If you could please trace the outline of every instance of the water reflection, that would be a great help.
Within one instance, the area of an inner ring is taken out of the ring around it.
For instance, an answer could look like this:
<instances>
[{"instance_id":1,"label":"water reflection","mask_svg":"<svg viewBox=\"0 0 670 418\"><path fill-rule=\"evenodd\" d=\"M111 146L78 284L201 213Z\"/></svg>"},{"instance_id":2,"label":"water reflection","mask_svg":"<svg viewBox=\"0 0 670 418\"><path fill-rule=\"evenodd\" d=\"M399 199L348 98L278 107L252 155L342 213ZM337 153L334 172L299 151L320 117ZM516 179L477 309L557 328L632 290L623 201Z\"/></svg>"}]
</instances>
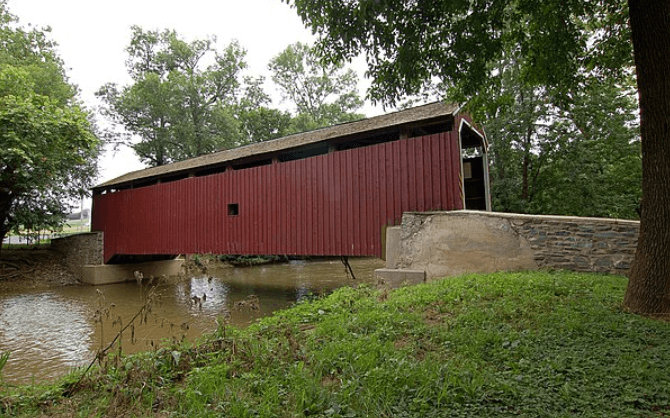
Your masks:
<instances>
[{"instance_id":1,"label":"water reflection","mask_svg":"<svg viewBox=\"0 0 670 418\"><path fill-rule=\"evenodd\" d=\"M346 274L340 260L278 264L251 267L210 269L207 274L183 279L173 278L139 286L134 282L96 287L88 286L63 287L44 292L26 293L0 293L0 351L11 350L10 360L3 370L3 377L10 383L23 383L59 375L94 358L96 350L108 345L122 326L129 323L147 300L151 292L160 296L153 305L146 322L136 324L134 332L124 331L121 349L126 353L153 349L166 340L193 339L216 328L216 318L225 318L230 323L243 326L260 317L284 308L309 295L327 293L342 286L371 281L373 269L381 267L383 261L375 259L350 260L358 280L353 281ZM258 309L238 305L254 294ZM102 321L96 321L96 311L106 311Z\"/></svg>"}]
</instances>

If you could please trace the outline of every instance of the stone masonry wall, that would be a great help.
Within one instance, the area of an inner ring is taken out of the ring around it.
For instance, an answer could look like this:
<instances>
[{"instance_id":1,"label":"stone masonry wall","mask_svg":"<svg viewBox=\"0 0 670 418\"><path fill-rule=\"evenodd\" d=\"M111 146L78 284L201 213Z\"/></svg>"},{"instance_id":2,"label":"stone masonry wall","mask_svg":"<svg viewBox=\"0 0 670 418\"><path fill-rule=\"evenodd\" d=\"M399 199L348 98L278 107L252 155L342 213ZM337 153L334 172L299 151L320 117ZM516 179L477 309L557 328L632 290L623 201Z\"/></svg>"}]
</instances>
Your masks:
<instances>
[{"instance_id":1,"label":"stone masonry wall","mask_svg":"<svg viewBox=\"0 0 670 418\"><path fill-rule=\"evenodd\" d=\"M534 252L534 259L540 267L558 268L579 271L605 272L625 275L629 269L635 253L639 231L639 222L613 219L533 216L534 217L516 216L510 221L517 233L526 239Z\"/></svg>"},{"instance_id":2,"label":"stone masonry wall","mask_svg":"<svg viewBox=\"0 0 670 418\"><path fill-rule=\"evenodd\" d=\"M103 265L103 232L93 232L88 233L78 234L56 239L52 239L51 244L52 249L61 252L65 257L65 263L72 272L81 275L83 266L88 265Z\"/></svg>"},{"instance_id":3,"label":"stone masonry wall","mask_svg":"<svg viewBox=\"0 0 670 418\"><path fill-rule=\"evenodd\" d=\"M467 211L404 213L400 236L400 255L395 267L406 269L421 269L426 271L427 279L471 272L483 272L545 268L567 269L577 271L604 272L618 274L626 274L634 257L640 222L614 219L510 214L490 212Z\"/></svg>"}]
</instances>

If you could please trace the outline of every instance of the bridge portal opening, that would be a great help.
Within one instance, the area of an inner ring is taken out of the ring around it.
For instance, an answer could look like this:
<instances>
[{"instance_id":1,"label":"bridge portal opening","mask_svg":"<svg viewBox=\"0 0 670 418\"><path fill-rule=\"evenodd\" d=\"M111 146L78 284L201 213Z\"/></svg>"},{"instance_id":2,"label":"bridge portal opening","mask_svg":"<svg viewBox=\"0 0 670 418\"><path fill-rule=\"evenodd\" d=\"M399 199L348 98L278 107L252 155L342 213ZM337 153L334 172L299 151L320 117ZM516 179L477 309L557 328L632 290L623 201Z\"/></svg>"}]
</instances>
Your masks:
<instances>
[{"instance_id":1,"label":"bridge portal opening","mask_svg":"<svg viewBox=\"0 0 670 418\"><path fill-rule=\"evenodd\" d=\"M488 168L486 154L488 146L485 137L473 128L467 121L463 119L459 130L459 134L462 153L461 158L461 171L463 196L465 209L474 210L491 210Z\"/></svg>"}]
</instances>

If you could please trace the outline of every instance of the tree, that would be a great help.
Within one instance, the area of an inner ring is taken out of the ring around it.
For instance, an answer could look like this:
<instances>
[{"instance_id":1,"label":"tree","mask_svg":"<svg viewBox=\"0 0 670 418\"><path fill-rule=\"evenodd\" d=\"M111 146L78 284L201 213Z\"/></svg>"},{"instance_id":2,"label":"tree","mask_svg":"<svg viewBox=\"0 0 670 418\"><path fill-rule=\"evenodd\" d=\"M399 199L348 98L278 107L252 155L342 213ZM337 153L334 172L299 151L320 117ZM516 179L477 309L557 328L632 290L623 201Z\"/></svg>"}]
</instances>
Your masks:
<instances>
[{"instance_id":1,"label":"tree","mask_svg":"<svg viewBox=\"0 0 670 418\"><path fill-rule=\"evenodd\" d=\"M519 75L520 65L510 61L498 67L497 80L469 101L469 109L483 122L490 145L489 152L493 208L497 211L582 216L602 216L637 219L636 210L640 198L641 168L638 125L636 119L637 102L631 93L633 89L630 81L621 86L595 77L586 78L580 90L571 92L569 101L545 87L525 84Z\"/></svg>"},{"instance_id":2,"label":"tree","mask_svg":"<svg viewBox=\"0 0 670 418\"><path fill-rule=\"evenodd\" d=\"M262 88L264 81L263 76L256 79L245 78L245 91L243 96L236 107L235 113L239 124L242 137L240 145L280 138L291 133L291 117L290 113L270 108L271 99Z\"/></svg>"},{"instance_id":3,"label":"tree","mask_svg":"<svg viewBox=\"0 0 670 418\"><path fill-rule=\"evenodd\" d=\"M220 149L238 146L241 140L240 128L232 107L238 103L241 86L241 72L246 66L244 59L246 51L235 41L220 51L215 49L215 38L186 42L174 31L145 31L135 25L130 45L127 49L129 56L126 65L134 84L120 88L114 83L105 84L97 93L105 104L102 112L114 122L140 138L140 142L133 145L134 150L143 161L155 166L200 155ZM111 134L118 136L118 131Z\"/></svg>"},{"instance_id":4,"label":"tree","mask_svg":"<svg viewBox=\"0 0 670 418\"><path fill-rule=\"evenodd\" d=\"M459 88L467 98L493 77L488 65L501 59L506 51L518 52L523 59L522 77L528 82L555 87L558 91L578 88L583 75L595 74L601 77L616 77L626 73L634 56L641 119L640 124L643 168L640 235L624 303L632 312L670 314L670 173L670 76L670 2L647 0L605 0L597 2L586 0L539 0L530 2L485 0L457 1L449 0L402 2L388 0L362 1L332 0L285 0L296 8L303 21L320 35L320 46L331 60L340 61L365 52L372 83L370 96L390 103L407 93L415 93L435 77Z\"/></svg>"},{"instance_id":5,"label":"tree","mask_svg":"<svg viewBox=\"0 0 670 418\"><path fill-rule=\"evenodd\" d=\"M19 227L35 230L60 227L70 207L67 202L80 198L88 193L97 172L97 159L100 149L100 142L93 133L88 114L81 108L76 99L76 88L68 83L61 60L57 56L54 43L47 39L48 30L25 30L18 25L18 20L8 12L6 1L0 1L0 240L11 230L18 231Z\"/></svg>"},{"instance_id":6,"label":"tree","mask_svg":"<svg viewBox=\"0 0 670 418\"><path fill-rule=\"evenodd\" d=\"M287 47L284 51L271 60L269 67L272 72L272 80L279 86L284 100L290 101L294 106L295 116L292 124L294 132L302 132L312 130L320 127L333 125L360 119L362 115L354 113L363 106L363 101L358 97L357 88L358 79L354 71L350 69L345 71L342 64L325 64L314 49L300 42Z\"/></svg>"}]
</instances>

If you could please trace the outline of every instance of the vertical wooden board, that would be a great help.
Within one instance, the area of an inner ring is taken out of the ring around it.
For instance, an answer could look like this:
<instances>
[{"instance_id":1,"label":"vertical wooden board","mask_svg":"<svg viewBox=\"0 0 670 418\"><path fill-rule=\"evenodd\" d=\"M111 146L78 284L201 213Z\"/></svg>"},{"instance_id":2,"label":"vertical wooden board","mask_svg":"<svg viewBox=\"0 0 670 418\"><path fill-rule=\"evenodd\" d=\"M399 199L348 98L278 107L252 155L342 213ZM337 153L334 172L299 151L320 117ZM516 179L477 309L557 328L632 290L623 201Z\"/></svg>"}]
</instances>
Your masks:
<instances>
[{"instance_id":1,"label":"vertical wooden board","mask_svg":"<svg viewBox=\"0 0 670 418\"><path fill-rule=\"evenodd\" d=\"M379 195L379 224L384 225L387 223L388 215L389 190L387 186L387 182L386 169L387 161L386 157L388 144L380 144L377 153L377 157L376 159L378 163L377 176Z\"/></svg>"},{"instance_id":2,"label":"vertical wooden board","mask_svg":"<svg viewBox=\"0 0 670 418\"><path fill-rule=\"evenodd\" d=\"M360 174L357 191L359 196L359 230L360 237L357 241L355 255L362 255L367 254L369 242L369 226L370 220L368 216L369 210L373 203L368 199L371 195L371 182L369 152L369 147L359 148L359 161L357 170Z\"/></svg>"},{"instance_id":3,"label":"vertical wooden board","mask_svg":"<svg viewBox=\"0 0 670 418\"><path fill-rule=\"evenodd\" d=\"M309 200L309 188L310 182L307 162L309 161L306 159L299 161L298 184L298 190L300 198L300 203L296 211L297 217L297 227L299 231L300 238L299 242L298 253L306 254L305 251L307 251L309 238L309 224L311 220L311 208Z\"/></svg>"},{"instance_id":4,"label":"vertical wooden board","mask_svg":"<svg viewBox=\"0 0 670 418\"><path fill-rule=\"evenodd\" d=\"M339 255L345 254L346 244L348 239L347 222L348 217L347 198L347 185L348 183L346 177L346 154L343 152L338 152L336 165L337 175L336 179L338 188L337 217L337 222L336 226L338 233L338 246L337 250Z\"/></svg>"},{"instance_id":5,"label":"vertical wooden board","mask_svg":"<svg viewBox=\"0 0 670 418\"><path fill-rule=\"evenodd\" d=\"M417 170L419 166L417 159L416 146L417 141L413 138L407 140L407 149L408 171L409 196L408 199L409 203L405 211L418 209Z\"/></svg>"},{"instance_id":6,"label":"vertical wooden board","mask_svg":"<svg viewBox=\"0 0 670 418\"><path fill-rule=\"evenodd\" d=\"M351 207L352 221L351 223L352 235L348 250L350 255L356 254L359 250L360 245L362 241L361 227L363 212L362 207L361 190L365 188L365 179L361 178L361 172L364 164L359 159L361 148L351 150L351 167L349 171L351 174L351 182L349 188L351 199Z\"/></svg>"},{"instance_id":7,"label":"vertical wooden board","mask_svg":"<svg viewBox=\"0 0 670 418\"><path fill-rule=\"evenodd\" d=\"M335 158L333 153L326 154L326 167L324 165L322 179L324 186L324 212L325 216L324 223L324 230L325 234L324 239L324 250L330 254L336 254L334 250L337 246L335 235L336 230L335 225L335 183L334 164Z\"/></svg>"},{"instance_id":8,"label":"vertical wooden board","mask_svg":"<svg viewBox=\"0 0 670 418\"><path fill-rule=\"evenodd\" d=\"M262 199L264 193L258 189L256 179L258 179L260 175L260 167L254 167L252 170L248 170L249 172L247 179L246 199L250 207L249 219L247 220L246 225L250 230L251 242L247 244L247 247L251 253L257 255L259 250L259 243L261 242L258 218L259 216L258 209L258 205Z\"/></svg>"},{"instance_id":9,"label":"vertical wooden board","mask_svg":"<svg viewBox=\"0 0 670 418\"><path fill-rule=\"evenodd\" d=\"M183 246L183 241L178 228L181 218L179 211L182 196L180 192L181 186L181 182L173 182L169 184L171 192L170 201L170 211L168 220L169 224L169 234L173 243L172 248L179 247L180 251L178 252L185 254Z\"/></svg>"},{"instance_id":10,"label":"vertical wooden board","mask_svg":"<svg viewBox=\"0 0 670 418\"><path fill-rule=\"evenodd\" d=\"M343 232L343 206L341 164L341 153L333 153L333 174L331 177L331 182L333 190L334 190L332 203L333 213L333 221L332 228L334 232L334 240L335 242L334 253L338 255L343 255L343 250L342 238Z\"/></svg>"},{"instance_id":11,"label":"vertical wooden board","mask_svg":"<svg viewBox=\"0 0 670 418\"><path fill-rule=\"evenodd\" d=\"M426 209L426 204L425 193L423 188L424 178L423 153L424 153L423 141L423 137L412 139L414 151L412 154L415 156L414 161L414 186L416 189L416 202L414 208L423 213Z\"/></svg>"},{"instance_id":12,"label":"vertical wooden board","mask_svg":"<svg viewBox=\"0 0 670 418\"><path fill-rule=\"evenodd\" d=\"M379 156L382 147L378 145L368 150L370 160L369 171L371 189L368 198L370 204L368 208L368 247L375 255L379 240L377 236L377 232L381 223L381 218L380 213L381 209L380 204L382 197L380 192L378 172L380 163Z\"/></svg>"},{"instance_id":13,"label":"vertical wooden board","mask_svg":"<svg viewBox=\"0 0 670 418\"><path fill-rule=\"evenodd\" d=\"M293 183L296 199L296 205L292 208L293 222L296 239L294 243L294 254L300 254L305 237L303 224L305 219L304 188L304 164L302 164L304 160L294 160L295 174Z\"/></svg>"},{"instance_id":14,"label":"vertical wooden board","mask_svg":"<svg viewBox=\"0 0 670 418\"><path fill-rule=\"evenodd\" d=\"M271 178L273 167L270 165L265 166L263 181L263 190L265 190L265 196L263 204L260 209L262 211L263 219L263 227L264 235L263 254L268 255L274 254L271 249L271 231L272 221L270 207L272 203L271 184Z\"/></svg>"},{"instance_id":15,"label":"vertical wooden board","mask_svg":"<svg viewBox=\"0 0 670 418\"><path fill-rule=\"evenodd\" d=\"M165 185L166 187L166 193L164 201L164 205L167 209L166 213L163 216L165 223L165 233L168 251L169 254L177 254L181 252L174 252L174 249L179 246L175 237L174 227L176 215L176 209L175 182L172 182Z\"/></svg>"},{"instance_id":16,"label":"vertical wooden board","mask_svg":"<svg viewBox=\"0 0 670 418\"><path fill-rule=\"evenodd\" d=\"M293 255L294 253L293 248L295 241L295 230L293 226L293 210L296 204L293 183L295 175L295 165L290 161L285 163L287 172L286 181L287 192L286 201L288 204L286 210L286 226L287 232L286 253Z\"/></svg>"},{"instance_id":17,"label":"vertical wooden board","mask_svg":"<svg viewBox=\"0 0 670 418\"><path fill-rule=\"evenodd\" d=\"M150 213L149 219L151 220L152 239L149 246L157 252L164 253L165 248L162 240L161 219L165 209L161 207L160 202L162 199L162 188L160 184L155 187L150 188L150 192L148 205Z\"/></svg>"},{"instance_id":18,"label":"vertical wooden board","mask_svg":"<svg viewBox=\"0 0 670 418\"><path fill-rule=\"evenodd\" d=\"M440 138L439 134L431 135L431 157L432 193L432 203L435 209L439 210L443 210L444 208L441 203L442 178L440 174Z\"/></svg>"},{"instance_id":19,"label":"vertical wooden board","mask_svg":"<svg viewBox=\"0 0 670 418\"><path fill-rule=\"evenodd\" d=\"M329 254L328 250L332 245L332 229L329 224L332 220L331 206L329 200L330 190L329 185L332 161L332 154L326 154L324 157L324 165L319 168L320 173L321 201L322 224L321 239L322 241L321 254Z\"/></svg>"},{"instance_id":20,"label":"vertical wooden board","mask_svg":"<svg viewBox=\"0 0 670 418\"><path fill-rule=\"evenodd\" d=\"M350 255L355 238L355 233L354 229L355 221L353 198L354 179L352 175L355 168L352 162L352 150L348 150L344 152L346 156L345 161L345 170L344 174L346 179L346 199L345 212L347 216L347 221L344 226L346 228L347 236L343 255Z\"/></svg>"},{"instance_id":21,"label":"vertical wooden board","mask_svg":"<svg viewBox=\"0 0 670 418\"><path fill-rule=\"evenodd\" d=\"M309 252L309 254L314 255L318 254L316 241L314 239L314 228L316 220L315 213L315 201L317 198L317 191L314 185L315 177L314 179L313 164L317 157L306 159L305 164L307 174L306 178L308 179L307 190L305 194L307 202L308 216L308 221L306 227L306 248Z\"/></svg>"},{"instance_id":22,"label":"vertical wooden board","mask_svg":"<svg viewBox=\"0 0 670 418\"><path fill-rule=\"evenodd\" d=\"M231 243L233 236L231 217L228 214L228 204L232 203L231 173L233 172L227 171L222 174L222 186L225 191L222 203L224 215L220 220L223 226L223 233L225 238L223 244L222 251L226 254L231 254Z\"/></svg>"},{"instance_id":23,"label":"vertical wooden board","mask_svg":"<svg viewBox=\"0 0 670 418\"><path fill-rule=\"evenodd\" d=\"M393 159L393 143L384 143L385 153L385 162L384 175L383 179L385 180L382 184L386 186L386 217L385 224L395 225L395 196L396 180L395 169Z\"/></svg>"},{"instance_id":24,"label":"vertical wooden board","mask_svg":"<svg viewBox=\"0 0 670 418\"><path fill-rule=\"evenodd\" d=\"M280 178L281 172L281 168L278 163L274 163L271 167L271 172L270 183L272 192L271 213L271 230L272 254L281 254L280 249L280 233L279 228L280 218L279 201L281 197L280 191L281 183Z\"/></svg>"},{"instance_id":25,"label":"vertical wooden board","mask_svg":"<svg viewBox=\"0 0 670 418\"><path fill-rule=\"evenodd\" d=\"M241 175L242 170L232 170L233 186L233 198L230 200L238 204L239 213L243 213L244 209L244 205L242 199L242 192L243 188L241 182ZM234 216L231 216L233 227L233 231L232 250L234 254L240 254L240 244L242 240L241 215Z\"/></svg>"},{"instance_id":26,"label":"vertical wooden board","mask_svg":"<svg viewBox=\"0 0 670 418\"><path fill-rule=\"evenodd\" d=\"M303 160L295 160L295 172L294 183L293 183L296 196L296 204L293 208L292 212L296 237L294 248L295 254L300 254L304 244L305 236L304 221L305 223L305 210L304 187L304 167Z\"/></svg>"},{"instance_id":27,"label":"vertical wooden board","mask_svg":"<svg viewBox=\"0 0 670 418\"><path fill-rule=\"evenodd\" d=\"M214 254L222 254L218 251L219 243L218 223L219 225L218 217L221 211L220 202L221 197L218 188L218 184L219 174L214 174L210 176L210 180L208 188L208 193L210 194L211 198L212 211L208 226L208 231L211 236L211 245L210 252Z\"/></svg>"},{"instance_id":28,"label":"vertical wooden board","mask_svg":"<svg viewBox=\"0 0 670 418\"><path fill-rule=\"evenodd\" d=\"M266 210L267 230L267 250L266 254L277 254L275 242L275 207L274 207L276 199L276 185L274 181L277 175L277 164L274 162L268 166L266 181L268 198Z\"/></svg>"},{"instance_id":29,"label":"vertical wooden board","mask_svg":"<svg viewBox=\"0 0 670 418\"><path fill-rule=\"evenodd\" d=\"M441 183L442 189L442 200L443 208L446 210L450 208L453 197L451 194L452 192L451 184L450 163L448 158L450 146L449 144L450 138L449 133L441 133L440 136L440 169L442 181Z\"/></svg>"},{"instance_id":30,"label":"vertical wooden board","mask_svg":"<svg viewBox=\"0 0 670 418\"><path fill-rule=\"evenodd\" d=\"M287 248L289 240L288 233L288 221L287 204L289 201L287 181L288 183L287 172L288 167L286 163L280 163L280 180L278 204L280 216L278 225L280 237L279 246L283 254L287 254Z\"/></svg>"},{"instance_id":31,"label":"vertical wooden board","mask_svg":"<svg viewBox=\"0 0 670 418\"><path fill-rule=\"evenodd\" d=\"M414 190L413 183L414 178L410 176L410 172L415 168L410 166L410 162L411 158L408 141L405 139L400 142L400 171L402 178L402 191L400 195L400 216L404 212L408 211L410 207L409 203Z\"/></svg>"},{"instance_id":32,"label":"vertical wooden board","mask_svg":"<svg viewBox=\"0 0 670 418\"><path fill-rule=\"evenodd\" d=\"M165 254L171 254L170 249L170 242L171 240L167 230L169 225L169 203L168 199L169 195L169 184L162 184L160 195L158 196L156 212L160 220L159 226L160 234L160 241L165 251Z\"/></svg>"},{"instance_id":33,"label":"vertical wooden board","mask_svg":"<svg viewBox=\"0 0 670 418\"><path fill-rule=\"evenodd\" d=\"M247 199L248 184L247 181L249 169L245 170L236 170L239 199L239 214L236 218L236 223L238 239L236 242L237 246L236 249L236 253L241 254L245 253L246 245L250 238L247 231L250 208Z\"/></svg>"},{"instance_id":34,"label":"vertical wooden board","mask_svg":"<svg viewBox=\"0 0 670 418\"><path fill-rule=\"evenodd\" d=\"M269 191L267 187L267 178L268 166L262 166L259 170L259 174L256 180L254 190L259 198L257 208L257 217L259 232L259 241L257 246L258 254L269 254L266 247L267 237L267 223L266 221L267 211L263 209L267 206L267 202Z\"/></svg>"},{"instance_id":35,"label":"vertical wooden board","mask_svg":"<svg viewBox=\"0 0 670 418\"><path fill-rule=\"evenodd\" d=\"M291 198L292 198L290 191L290 178L289 174L290 166L290 162L283 163L283 184L282 188L284 192L282 198L282 212L283 216L282 225L282 236L283 234L282 244L283 254L291 254L289 249L291 241L290 212L289 214L290 207L293 203Z\"/></svg>"},{"instance_id":36,"label":"vertical wooden board","mask_svg":"<svg viewBox=\"0 0 670 418\"><path fill-rule=\"evenodd\" d=\"M322 210L323 206L322 197L322 190L319 183L321 178L319 168L324 165L325 155L321 155L311 160L312 184L313 193L312 194L312 222L311 233L313 249L313 253L317 255L322 255L323 241L323 214Z\"/></svg>"},{"instance_id":37,"label":"vertical wooden board","mask_svg":"<svg viewBox=\"0 0 670 418\"><path fill-rule=\"evenodd\" d=\"M402 166L403 160L401 153L401 141L396 141L392 143L392 159L393 169L391 174L394 178L394 182L393 186L394 190L393 195L393 209L394 219L393 224L395 225L399 224L402 213L402 203L403 179L404 179Z\"/></svg>"},{"instance_id":38,"label":"vertical wooden board","mask_svg":"<svg viewBox=\"0 0 670 418\"><path fill-rule=\"evenodd\" d=\"M298 213L302 213L303 209L301 201L301 196L302 194L300 188L301 181L300 172L300 165L298 159L291 162L293 170L292 171L291 185L293 197L293 204L289 209L291 216L291 227L293 240L291 244L291 250L294 255L299 254L302 228L298 223Z\"/></svg>"},{"instance_id":39,"label":"vertical wooden board","mask_svg":"<svg viewBox=\"0 0 670 418\"><path fill-rule=\"evenodd\" d=\"M247 223L249 216L249 212L250 208L246 199L247 189L247 175L249 170L236 170L237 179L236 183L238 188L238 193L239 213L235 221L237 232L237 236L235 252L239 254L243 254L249 237L247 234Z\"/></svg>"},{"instance_id":40,"label":"vertical wooden board","mask_svg":"<svg viewBox=\"0 0 670 418\"><path fill-rule=\"evenodd\" d=\"M378 179L379 155L381 146L377 145L372 147L368 147L366 151L370 162L367 166L369 190L366 198L368 202L367 209L367 250L366 255L376 255L379 240L377 232L381 224L380 219L380 201L383 197L381 196Z\"/></svg>"},{"instance_id":41,"label":"vertical wooden board","mask_svg":"<svg viewBox=\"0 0 670 418\"><path fill-rule=\"evenodd\" d=\"M279 223L280 248L283 255L289 254L287 250L289 240L287 227L288 223L287 204L290 201L288 193L287 164L283 162L280 166L280 183L279 210L280 214Z\"/></svg>"},{"instance_id":42,"label":"vertical wooden board","mask_svg":"<svg viewBox=\"0 0 670 418\"><path fill-rule=\"evenodd\" d=\"M171 228L173 232L172 235L174 240L179 242L179 246L183 254L187 254L185 237L183 234L184 231L183 224L185 222L183 206L185 201L184 190L184 181L179 181L172 183L174 196L171 215L172 215Z\"/></svg>"},{"instance_id":43,"label":"vertical wooden board","mask_svg":"<svg viewBox=\"0 0 670 418\"><path fill-rule=\"evenodd\" d=\"M244 239L243 252L251 254L257 254L257 244L258 240L255 204L257 203L259 196L255 198L251 196L253 188L252 178L256 176L258 172L258 167L255 167L248 170L243 170L245 174L244 189L244 195L245 207L249 208L241 212L244 228L243 237Z\"/></svg>"},{"instance_id":44,"label":"vertical wooden board","mask_svg":"<svg viewBox=\"0 0 670 418\"><path fill-rule=\"evenodd\" d=\"M210 196L206 192L205 187L206 177L198 177L193 179L193 182L196 186L196 197L195 201L197 206L196 211L196 219L197 227L195 237L195 244L196 252L200 254L205 253L209 245L208 234L206 233L204 225L210 208L209 201Z\"/></svg>"},{"instance_id":45,"label":"vertical wooden board","mask_svg":"<svg viewBox=\"0 0 670 418\"><path fill-rule=\"evenodd\" d=\"M230 201L231 192L229 183L230 179L230 172L225 171L221 175L221 186L223 191L222 198L222 208L223 214L220 219L221 224L222 226L221 231L223 238L221 249L222 253L226 254L230 254L229 244L231 239L230 220L228 214L228 204Z\"/></svg>"},{"instance_id":46,"label":"vertical wooden board","mask_svg":"<svg viewBox=\"0 0 670 418\"><path fill-rule=\"evenodd\" d=\"M312 165L314 197L313 208L313 217L312 238L315 248L315 253L318 255L323 255L323 236L324 232L323 221L324 217L323 210L323 191L321 183L321 173L320 169L325 163L325 155L321 155L317 158L313 159Z\"/></svg>"},{"instance_id":47,"label":"vertical wooden board","mask_svg":"<svg viewBox=\"0 0 670 418\"><path fill-rule=\"evenodd\" d=\"M378 233L375 231L380 231L381 226L385 224L386 216L386 190L383 183L384 176L383 178L382 172L385 167L385 148L383 144L381 144L376 147L373 155L373 159L375 162L375 167L373 171L374 178L375 198L374 214L373 234ZM375 253L379 253L380 257L381 242L379 237L375 237Z\"/></svg>"},{"instance_id":48,"label":"vertical wooden board","mask_svg":"<svg viewBox=\"0 0 670 418\"><path fill-rule=\"evenodd\" d=\"M422 175L424 195L424 210L432 210L436 209L433 203L432 182L433 178L432 173L432 161L431 154L432 156L431 138L430 136L426 136L421 139L423 146L423 171Z\"/></svg>"}]
</instances>

